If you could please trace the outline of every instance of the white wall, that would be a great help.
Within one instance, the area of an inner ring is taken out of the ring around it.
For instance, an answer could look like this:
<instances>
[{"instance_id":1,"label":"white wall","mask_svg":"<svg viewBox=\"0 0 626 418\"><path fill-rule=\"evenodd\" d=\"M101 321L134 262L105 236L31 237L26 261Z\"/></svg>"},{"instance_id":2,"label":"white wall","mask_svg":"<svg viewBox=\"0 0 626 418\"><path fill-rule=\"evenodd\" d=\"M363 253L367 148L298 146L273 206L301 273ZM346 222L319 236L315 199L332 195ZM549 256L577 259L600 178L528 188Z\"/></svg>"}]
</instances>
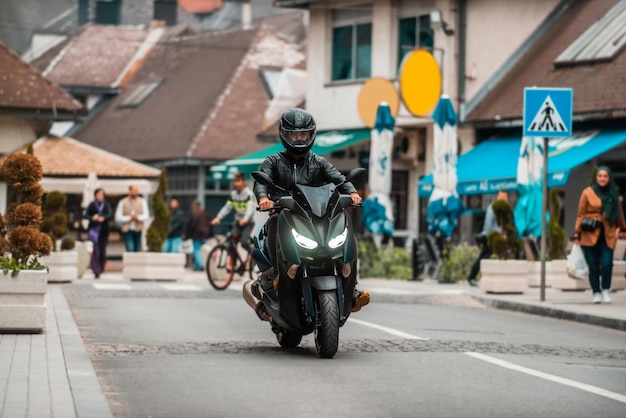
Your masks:
<instances>
[{"instance_id":1,"label":"white wall","mask_svg":"<svg viewBox=\"0 0 626 418\"><path fill-rule=\"evenodd\" d=\"M4 154L9 153L37 139L34 124L31 124L28 120L8 117L0 117L0 154Z\"/></svg>"}]
</instances>

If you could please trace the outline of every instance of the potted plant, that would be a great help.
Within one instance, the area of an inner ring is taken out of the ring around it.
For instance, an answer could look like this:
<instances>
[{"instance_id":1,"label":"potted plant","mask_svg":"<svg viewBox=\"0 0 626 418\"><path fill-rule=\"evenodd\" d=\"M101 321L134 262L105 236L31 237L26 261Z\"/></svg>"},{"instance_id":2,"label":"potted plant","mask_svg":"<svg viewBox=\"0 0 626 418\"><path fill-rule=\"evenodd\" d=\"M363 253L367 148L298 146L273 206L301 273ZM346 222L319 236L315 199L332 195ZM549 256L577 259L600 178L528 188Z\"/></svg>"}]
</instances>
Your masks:
<instances>
[{"instance_id":1,"label":"potted plant","mask_svg":"<svg viewBox=\"0 0 626 418\"><path fill-rule=\"evenodd\" d=\"M184 253L162 253L163 245L168 232L171 216L170 212L165 202L165 197L167 189L166 170L162 169L159 179L158 188L152 197L150 206L153 218L146 232L146 241L148 248L148 252L123 252L123 277L134 280L176 280L183 277L185 270L186 257Z\"/></svg>"},{"instance_id":2,"label":"potted plant","mask_svg":"<svg viewBox=\"0 0 626 418\"><path fill-rule=\"evenodd\" d=\"M0 173L8 185L8 206L5 215L0 217L0 269L2 270L0 278L0 331L41 332L45 326L46 312L45 295L47 288L47 268L39 262L39 258L48 255L52 249L52 240L39 230L42 221L41 202L43 191L39 183L43 176L43 169L38 159L32 153L32 147L29 147L29 152L12 154L6 157L0 169Z\"/></svg>"},{"instance_id":3,"label":"potted plant","mask_svg":"<svg viewBox=\"0 0 626 418\"><path fill-rule=\"evenodd\" d=\"M562 209L558 194L556 189L550 189L550 220L548 224L548 257L550 261L546 263L546 285L557 289L566 290L585 290L591 288L587 280L579 280L570 278L567 273L567 260L565 259L566 237L565 231L559 224Z\"/></svg>"},{"instance_id":4,"label":"potted plant","mask_svg":"<svg viewBox=\"0 0 626 418\"><path fill-rule=\"evenodd\" d=\"M522 293L528 288L528 262L524 260L519 260L518 255L522 249L522 243L517 237L517 231L514 224L512 206L505 200L495 200L492 206L497 222L500 226L500 232L493 231L487 235L487 243L493 254L492 259L481 260L481 273L480 288L487 293Z\"/></svg>"},{"instance_id":5,"label":"potted plant","mask_svg":"<svg viewBox=\"0 0 626 418\"><path fill-rule=\"evenodd\" d=\"M66 236L68 232L67 219L67 211L66 207L67 199L66 195L58 190L50 191L44 198L43 211L43 220L41 226L41 231L49 235L54 244L52 253L44 260L49 270L48 283L57 283L70 282L78 277L78 254L75 250L75 239Z\"/></svg>"}]
</instances>

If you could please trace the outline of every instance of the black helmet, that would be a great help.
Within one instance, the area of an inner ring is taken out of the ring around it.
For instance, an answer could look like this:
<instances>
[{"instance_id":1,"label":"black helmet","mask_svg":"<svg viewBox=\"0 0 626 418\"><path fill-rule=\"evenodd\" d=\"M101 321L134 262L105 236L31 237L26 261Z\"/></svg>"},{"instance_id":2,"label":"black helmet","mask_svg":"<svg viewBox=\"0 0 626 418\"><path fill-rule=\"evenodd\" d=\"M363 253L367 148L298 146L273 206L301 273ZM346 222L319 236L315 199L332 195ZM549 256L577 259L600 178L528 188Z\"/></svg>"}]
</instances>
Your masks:
<instances>
[{"instance_id":1,"label":"black helmet","mask_svg":"<svg viewBox=\"0 0 626 418\"><path fill-rule=\"evenodd\" d=\"M286 111L281 115L280 122L280 127L279 131L281 140L286 150L292 153L302 155L307 153L313 145L316 135L316 127L315 120L309 112L299 108L293 108ZM304 138L297 138L298 132Z\"/></svg>"}]
</instances>

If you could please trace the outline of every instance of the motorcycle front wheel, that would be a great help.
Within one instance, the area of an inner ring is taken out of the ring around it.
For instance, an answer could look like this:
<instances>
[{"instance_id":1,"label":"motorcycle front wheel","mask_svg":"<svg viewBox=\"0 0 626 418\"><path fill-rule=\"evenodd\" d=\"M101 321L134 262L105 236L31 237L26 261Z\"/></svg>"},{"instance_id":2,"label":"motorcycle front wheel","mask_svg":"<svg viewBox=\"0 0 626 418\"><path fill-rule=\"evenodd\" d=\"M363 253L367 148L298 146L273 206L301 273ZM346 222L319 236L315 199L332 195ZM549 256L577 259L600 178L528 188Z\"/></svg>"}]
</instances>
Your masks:
<instances>
[{"instance_id":1,"label":"motorcycle front wheel","mask_svg":"<svg viewBox=\"0 0 626 418\"><path fill-rule=\"evenodd\" d=\"M319 326L315 330L315 344L318 355L322 358L332 358L336 354L338 347L339 335L340 319L337 295L336 290L317 291L317 298L320 322Z\"/></svg>"}]
</instances>

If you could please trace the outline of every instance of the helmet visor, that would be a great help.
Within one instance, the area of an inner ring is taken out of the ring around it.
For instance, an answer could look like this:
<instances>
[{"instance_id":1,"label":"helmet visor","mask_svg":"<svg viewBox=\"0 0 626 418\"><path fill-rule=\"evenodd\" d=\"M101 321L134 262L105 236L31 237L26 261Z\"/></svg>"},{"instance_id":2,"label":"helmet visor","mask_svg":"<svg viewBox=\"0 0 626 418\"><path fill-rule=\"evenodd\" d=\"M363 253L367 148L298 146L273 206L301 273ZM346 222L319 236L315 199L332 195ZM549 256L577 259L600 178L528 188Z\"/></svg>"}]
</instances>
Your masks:
<instances>
[{"instance_id":1,"label":"helmet visor","mask_svg":"<svg viewBox=\"0 0 626 418\"><path fill-rule=\"evenodd\" d=\"M283 139L293 146L295 148L305 148L309 146L313 140L314 129L297 129L291 130L283 129Z\"/></svg>"}]
</instances>

